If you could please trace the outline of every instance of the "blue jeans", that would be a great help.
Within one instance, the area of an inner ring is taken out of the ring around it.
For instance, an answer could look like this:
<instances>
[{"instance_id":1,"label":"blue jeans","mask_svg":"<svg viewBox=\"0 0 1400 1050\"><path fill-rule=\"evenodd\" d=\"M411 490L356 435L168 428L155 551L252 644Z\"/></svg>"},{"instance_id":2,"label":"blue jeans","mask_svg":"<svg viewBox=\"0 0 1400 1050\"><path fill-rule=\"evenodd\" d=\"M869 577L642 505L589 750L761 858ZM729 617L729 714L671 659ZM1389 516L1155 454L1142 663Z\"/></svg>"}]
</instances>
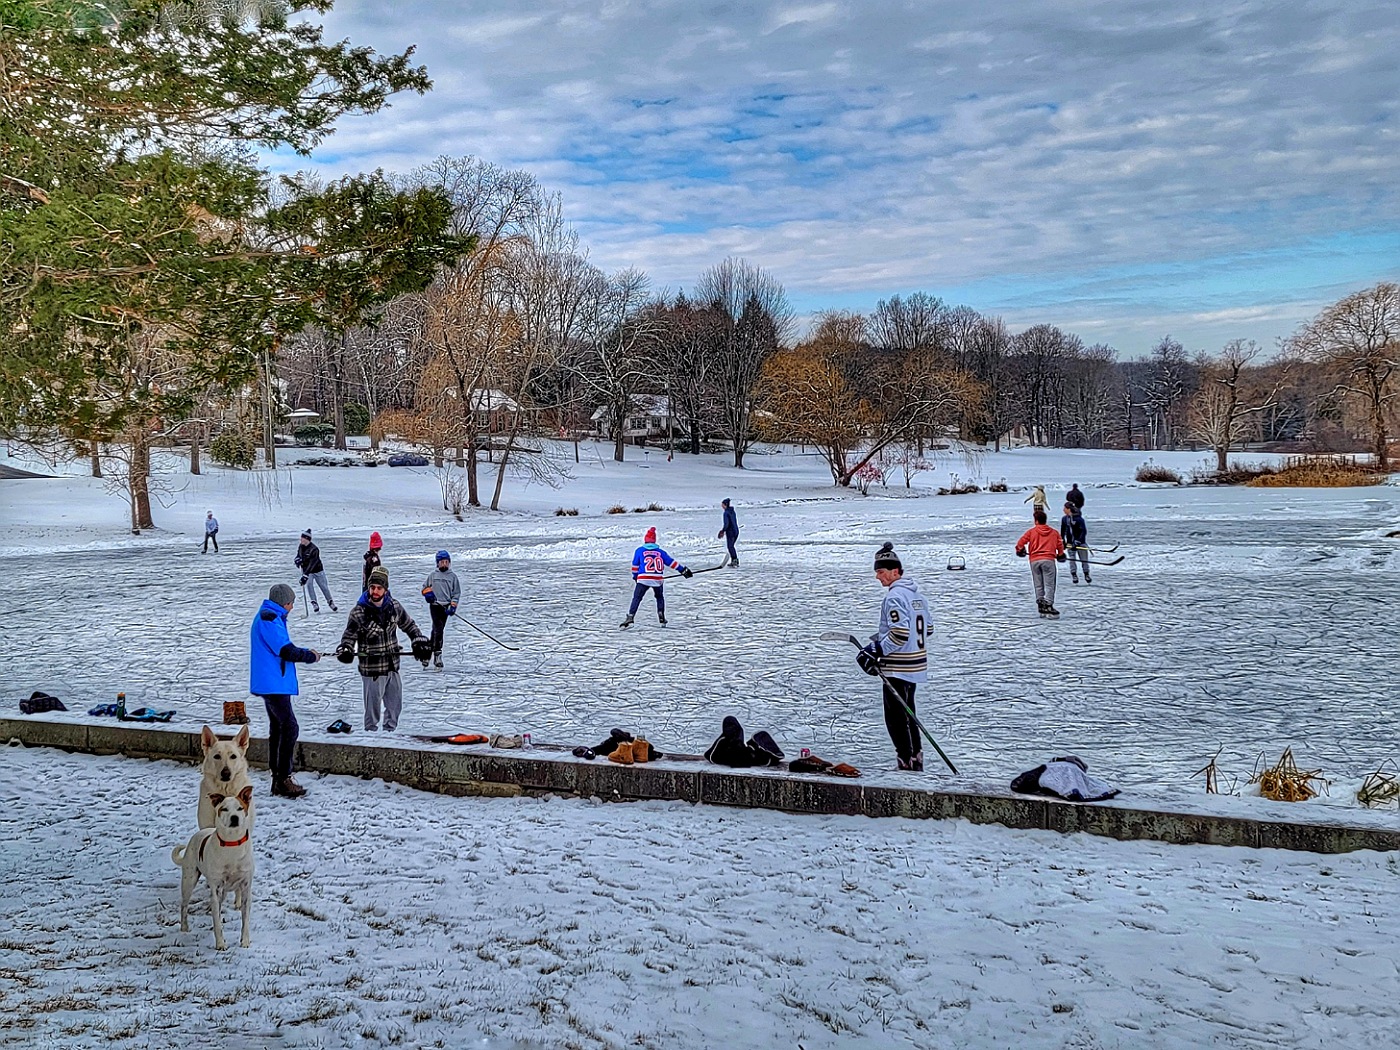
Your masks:
<instances>
[{"instance_id":1,"label":"blue jeans","mask_svg":"<svg viewBox=\"0 0 1400 1050\"><path fill-rule=\"evenodd\" d=\"M738 558L736 548L737 534L735 535L726 535L726 540L729 558L733 563L738 564Z\"/></svg>"},{"instance_id":2,"label":"blue jeans","mask_svg":"<svg viewBox=\"0 0 1400 1050\"><path fill-rule=\"evenodd\" d=\"M634 592L628 613L629 617L634 617L647 590L654 591L658 614L658 618L664 618L665 612L665 603L662 585L651 587L637 582L634 586Z\"/></svg>"}]
</instances>

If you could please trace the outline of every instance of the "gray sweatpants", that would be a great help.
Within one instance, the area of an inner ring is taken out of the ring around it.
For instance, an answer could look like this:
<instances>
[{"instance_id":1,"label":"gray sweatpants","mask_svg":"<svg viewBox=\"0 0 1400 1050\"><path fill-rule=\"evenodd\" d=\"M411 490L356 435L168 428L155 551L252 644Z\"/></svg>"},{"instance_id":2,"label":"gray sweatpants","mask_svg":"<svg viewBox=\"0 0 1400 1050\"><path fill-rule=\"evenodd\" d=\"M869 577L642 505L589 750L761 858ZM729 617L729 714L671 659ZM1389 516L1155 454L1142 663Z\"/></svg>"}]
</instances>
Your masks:
<instances>
[{"instance_id":1,"label":"gray sweatpants","mask_svg":"<svg viewBox=\"0 0 1400 1050\"><path fill-rule=\"evenodd\" d=\"M1078 577L1077 572L1078 563L1082 563L1085 580L1091 579L1089 565L1089 550L1085 547L1076 547L1068 550L1068 561L1072 577L1077 582Z\"/></svg>"},{"instance_id":2,"label":"gray sweatpants","mask_svg":"<svg viewBox=\"0 0 1400 1050\"><path fill-rule=\"evenodd\" d=\"M1030 566L1037 603L1043 601L1053 606L1056 587L1057 575L1057 566L1054 559L1045 559L1033 562Z\"/></svg>"},{"instance_id":3,"label":"gray sweatpants","mask_svg":"<svg viewBox=\"0 0 1400 1050\"><path fill-rule=\"evenodd\" d=\"M402 686L400 672L394 671L374 678L362 676L364 704L364 727L368 732L378 728L381 712L381 700L383 708L383 731L394 731L398 723L402 706Z\"/></svg>"},{"instance_id":4,"label":"gray sweatpants","mask_svg":"<svg viewBox=\"0 0 1400 1050\"><path fill-rule=\"evenodd\" d=\"M313 606L316 606L315 586L319 587L329 605L335 605L329 590L325 571L308 574L307 594Z\"/></svg>"}]
</instances>

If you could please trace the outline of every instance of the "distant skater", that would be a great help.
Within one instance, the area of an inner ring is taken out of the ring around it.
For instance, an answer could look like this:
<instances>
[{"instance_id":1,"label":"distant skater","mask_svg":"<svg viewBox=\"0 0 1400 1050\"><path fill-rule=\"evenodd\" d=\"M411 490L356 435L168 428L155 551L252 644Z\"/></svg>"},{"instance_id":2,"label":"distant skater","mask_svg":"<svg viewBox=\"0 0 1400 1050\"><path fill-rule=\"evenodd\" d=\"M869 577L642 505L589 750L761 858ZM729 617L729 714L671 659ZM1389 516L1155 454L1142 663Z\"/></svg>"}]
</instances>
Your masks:
<instances>
[{"instance_id":1,"label":"distant skater","mask_svg":"<svg viewBox=\"0 0 1400 1050\"><path fill-rule=\"evenodd\" d=\"M217 535L219 528L219 524L212 511L208 511L204 525L204 543L201 553L207 553L210 543L212 543L216 554L218 550Z\"/></svg>"},{"instance_id":2,"label":"distant skater","mask_svg":"<svg viewBox=\"0 0 1400 1050\"><path fill-rule=\"evenodd\" d=\"M319 548L313 541L311 532L308 528L301 535L294 563L303 573L299 584L304 588L311 584L307 592L313 611L320 611L316 596L316 586L320 588L332 612L337 612L338 608L331 596Z\"/></svg>"},{"instance_id":3,"label":"distant skater","mask_svg":"<svg viewBox=\"0 0 1400 1050\"><path fill-rule=\"evenodd\" d=\"M1061 537L1068 554L1068 560L1073 583L1078 584L1078 566L1082 563L1085 584L1091 584L1089 565L1089 549L1087 545L1087 526L1079 508L1067 499L1060 527Z\"/></svg>"},{"instance_id":4,"label":"distant skater","mask_svg":"<svg viewBox=\"0 0 1400 1050\"><path fill-rule=\"evenodd\" d=\"M1035 485L1031 494L1022 503L1028 502L1032 503L1033 515L1036 510L1047 514L1048 500L1043 485Z\"/></svg>"},{"instance_id":5,"label":"distant skater","mask_svg":"<svg viewBox=\"0 0 1400 1050\"><path fill-rule=\"evenodd\" d=\"M690 578L694 572L673 558L658 546L656 528L650 527L644 535L644 544L636 549L631 567L631 573L634 580L634 591L629 610L620 627L626 628L632 625L644 595L650 590L655 594L659 624L666 625L663 579L666 568L676 569L683 577Z\"/></svg>"},{"instance_id":6,"label":"distant skater","mask_svg":"<svg viewBox=\"0 0 1400 1050\"><path fill-rule=\"evenodd\" d=\"M727 542L728 558L726 564L738 568L739 561L736 549L736 543L739 530L736 511L732 506L729 498L722 499L723 517L721 530L717 534L717 538L725 538Z\"/></svg>"},{"instance_id":7,"label":"distant skater","mask_svg":"<svg viewBox=\"0 0 1400 1050\"><path fill-rule=\"evenodd\" d=\"M1085 497L1076 482L1066 494L1066 501L1082 512L1085 502Z\"/></svg>"},{"instance_id":8,"label":"distant skater","mask_svg":"<svg viewBox=\"0 0 1400 1050\"><path fill-rule=\"evenodd\" d=\"M1029 557L1033 584L1038 608L1042 617L1056 618L1061 614L1053 607L1056 585L1056 562L1065 560L1064 545L1060 533L1049 527L1044 509L1037 507L1033 513L1035 524L1017 541L1015 552L1018 557Z\"/></svg>"},{"instance_id":9,"label":"distant skater","mask_svg":"<svg viewBox=\"0 0 1400 1050\"><path fill-rule=\"evenodd\" d=\"M446 549L436 552L435 569L429 573L422 588L423 597L428 604L432 626L430 638L433 656L434 666L441 669L443 665L442 655L445 627L448 617L456 615L461 592L458 576L452 571L450 554Z\"/></svg>"},{"instance_id":10,"label":"distant skater","mask_svg":"<svg viewBox=\"0 0 1400 1050\"><path fill-rule=\"evenodd\" d=\"M381 566L382 562L379 553L383 546L383 542L379 532L373 531L369 541L368 549L364 555L364 564L362 574L362 590L367 590L371 572L376 568Z\"/></svg>"}]
</instances>

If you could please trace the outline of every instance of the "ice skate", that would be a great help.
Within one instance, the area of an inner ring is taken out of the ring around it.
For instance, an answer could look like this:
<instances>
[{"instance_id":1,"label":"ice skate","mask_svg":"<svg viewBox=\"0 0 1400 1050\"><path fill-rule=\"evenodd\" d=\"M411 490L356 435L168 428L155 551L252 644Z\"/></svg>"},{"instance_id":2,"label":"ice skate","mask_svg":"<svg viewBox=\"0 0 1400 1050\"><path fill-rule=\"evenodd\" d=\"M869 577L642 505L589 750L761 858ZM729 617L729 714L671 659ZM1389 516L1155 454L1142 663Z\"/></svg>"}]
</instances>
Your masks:
<instances>
[{"instance_id":1,"label":"ice skate","mask_svg":"<svg viewBox=\"0 0 1400 1050\"><path fill-rule=\"evenodd\" d=\"M619 627L624 628L629 628L634 622L634 616L629 613Z\"/></svg>"}]
</instances>

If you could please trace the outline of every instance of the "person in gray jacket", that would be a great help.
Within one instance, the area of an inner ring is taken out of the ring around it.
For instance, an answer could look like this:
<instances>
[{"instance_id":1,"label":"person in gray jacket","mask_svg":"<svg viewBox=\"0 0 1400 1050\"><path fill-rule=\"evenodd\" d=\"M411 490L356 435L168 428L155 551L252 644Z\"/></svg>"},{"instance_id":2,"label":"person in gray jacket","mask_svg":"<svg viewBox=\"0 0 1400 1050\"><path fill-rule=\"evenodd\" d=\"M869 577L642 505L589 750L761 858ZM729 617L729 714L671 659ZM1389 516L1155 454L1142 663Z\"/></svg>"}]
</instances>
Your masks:
<instances>
[{"instance_id":1,"label":"person in gray jacket","mask_svg":"<svg viewBox=\"0 0 1400 1050\"><path fill-rule=\"evenodd\" d=\"M450 568L451 563L450 552L440 549L436 556L436 567L426 578L422 593L429 606L432 625L430 639L432 647L434 667L443 668L442 651L445 627L448 617L456 615L457 608L461 593L458 577Z\"/></svg>"}]
</instances>

